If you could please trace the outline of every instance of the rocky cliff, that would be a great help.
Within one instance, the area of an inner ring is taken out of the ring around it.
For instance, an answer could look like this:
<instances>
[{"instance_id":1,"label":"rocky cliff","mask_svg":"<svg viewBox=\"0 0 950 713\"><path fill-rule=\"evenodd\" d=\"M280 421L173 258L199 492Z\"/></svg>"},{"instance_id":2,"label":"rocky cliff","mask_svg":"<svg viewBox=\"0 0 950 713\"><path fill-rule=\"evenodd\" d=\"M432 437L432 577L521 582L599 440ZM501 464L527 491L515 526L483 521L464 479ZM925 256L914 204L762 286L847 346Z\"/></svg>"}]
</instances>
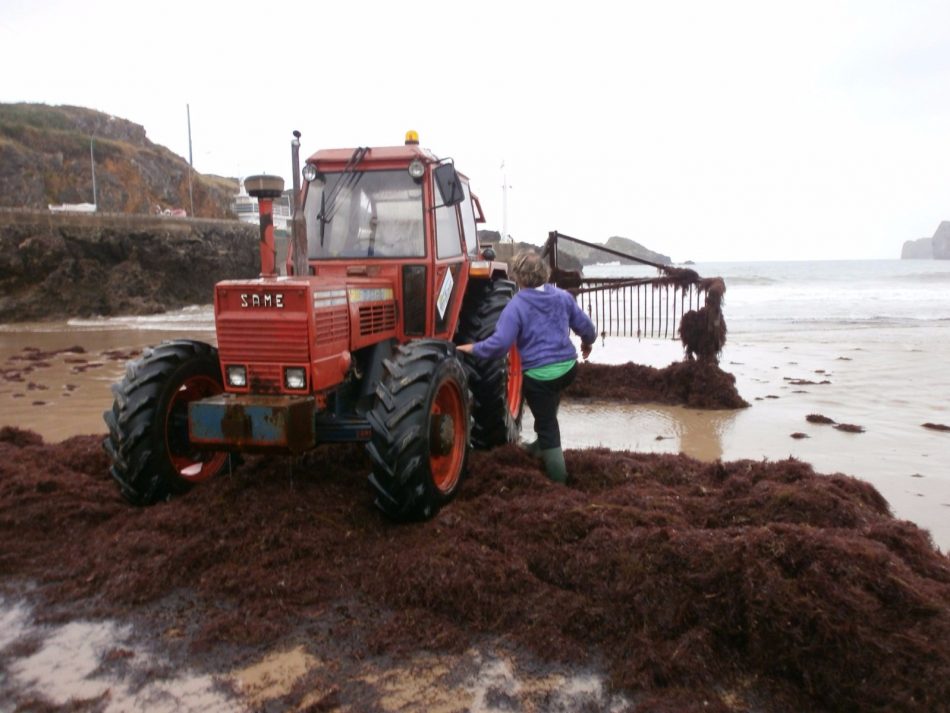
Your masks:
<instances>
[{"instance_id":1,"label":"rocky cliff","mask_svg":"<svg viewBox=\"0 0 950 713\"><path fill-rule=\"evenodd\" d=\"M184 219L142 216L58 214L46 212L0 210L0 322L62 319L81 316L153 313L213 301L213 286L219 280L257 277L259 270L259 231L255 226L233 221Z\"/></svg>"},{"instance_id":2,"label":"rocky cliff","mask_svg":"<svg viewBox=\"0 0 950 713\"><path fill-rule=\"evenodd\" d=\"M901 259L950 259L950 221L942 221L932 237L906 241L902 246Z\"/></svg>"},{"instance_id":3,"label":"rocky cliff","mask_svg":"<svg viewBox=\"0 0 950 713\"><path fill-rule=\"evenodd\" d=\"M0 105L0 206L46 210L49 204L93 203L93 164L95 168L96 200L100 212L150 214L167 209L180 209L192 214L188 180L190 172L195 217L231 218L230 202L238 187L237 180L199 174L191 171L187 162L166 148L149 141L143 126L87 108L20 103Z\"/></svg>"}]
</instances>

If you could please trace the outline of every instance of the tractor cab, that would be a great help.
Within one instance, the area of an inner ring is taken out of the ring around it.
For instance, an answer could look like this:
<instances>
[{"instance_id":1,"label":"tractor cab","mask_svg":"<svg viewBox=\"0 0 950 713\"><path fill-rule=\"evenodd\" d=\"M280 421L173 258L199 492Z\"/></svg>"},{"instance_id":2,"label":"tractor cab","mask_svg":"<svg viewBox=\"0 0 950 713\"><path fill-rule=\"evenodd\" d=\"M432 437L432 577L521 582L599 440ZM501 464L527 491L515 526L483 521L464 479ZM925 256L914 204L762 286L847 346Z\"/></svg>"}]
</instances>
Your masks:
<instances>
[{"instance_id":1,"label":"tractor cab","mask_svg":"<svg viewBox=\"0 0 950 713\"><path fill-rule=\"evenodd\" d=\"M441 160L419 145L416 133L408 131L405 146L323 150L306 160L302 173L301 210L295 228L294 251L306 251L306 268L310 274L325 280L337 279L358 288L370 277L390 281L399 310L399 341L424 336L450 338L457 326L459 296L464 294L468 278L469 252L477 246L477 223L484 221L478 200L470 191L468 178L458 173L453 163Z\"/></svg>"}]
</instances>

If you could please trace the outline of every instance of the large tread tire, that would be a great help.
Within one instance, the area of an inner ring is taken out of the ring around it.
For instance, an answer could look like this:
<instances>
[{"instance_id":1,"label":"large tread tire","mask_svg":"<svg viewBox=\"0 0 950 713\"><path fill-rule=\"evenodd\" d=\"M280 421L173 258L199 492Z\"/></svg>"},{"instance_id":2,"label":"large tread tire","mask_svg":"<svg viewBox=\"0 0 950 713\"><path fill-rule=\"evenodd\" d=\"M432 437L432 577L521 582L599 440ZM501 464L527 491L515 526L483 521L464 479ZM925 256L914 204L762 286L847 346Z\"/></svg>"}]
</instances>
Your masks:
<instances>
[{"instance_id":1,"label":"large tread tire","mask_svg":"<svg viewBox=\"0 0 950 713\"><path fill-rule=\"evenodd\" d=\"M472 438L473 448L486 449L517 442L520 438L523 407L523 398L520 387L520 362L510 354L500 359L482 360L466 354L463 360L473 397L473 417ZM505 279L470 281L463 303L455 342L460 345L482 341L493 334L501 313L517 291L516 283ZM511 379L518 379L517 384L512 383Z\"/></svg>"},{"instance_id":2,"label":"large tread tire","mask_svg":"<svg viewBox=\"0 0 950 713\"><path fill-rule=\"evenodd\" d=\"M115 398L112 409L102 414L110 432L103 444L112 462L110 474L117 483L124 498L134 505L150 505L187 491L195 483L215 476L228 462L228 453L195 450L188 441L187 402L223 391L217 349L205 343L188 340L166 341L154 349L146 349L141 358L128 363L124 379L111 387Z\"/></svg>"},{"instance_id":3,"label":"large tread tire","mask_svg":"<svg viewBox=\"0 0 950 713\"><path fill-rule=\"evenodd\" d=\"M465 473L471 432L471 400L465 373L452 343L432 339L411 342L398 348L392 359L384 360L384 375L376 391L375 404L367 415L372 431L371 439L366 448L373 465L369 481L376 495L376 505L389 517L398 521L415 521L429 519L455 496Z\"/></svg>"}]
</instances>

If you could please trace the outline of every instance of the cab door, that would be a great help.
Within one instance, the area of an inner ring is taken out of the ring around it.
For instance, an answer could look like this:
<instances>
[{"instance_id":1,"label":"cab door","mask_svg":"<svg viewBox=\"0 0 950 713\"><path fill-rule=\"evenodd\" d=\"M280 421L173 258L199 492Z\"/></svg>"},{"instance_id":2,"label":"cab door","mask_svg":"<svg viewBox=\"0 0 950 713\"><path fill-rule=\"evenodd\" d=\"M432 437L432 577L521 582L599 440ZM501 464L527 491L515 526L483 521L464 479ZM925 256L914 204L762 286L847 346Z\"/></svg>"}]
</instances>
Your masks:
<instances>
[{"instance_id":1,"label":"cab door","mask_svg":"<svg viewBox=\"0 0 950 713\"><path fill-rule=\"evenodd\" d=\"M451 340L457 325L459 308L467 279L465 244L459 204L451 205L442 204L435 208L435 263L433 273L434 319L434 337ZM470 200L466 181L460 177L465 187L465 200ZM438 200L439 192L434 186L433 194Z\"/></svg>"}]
</instances>

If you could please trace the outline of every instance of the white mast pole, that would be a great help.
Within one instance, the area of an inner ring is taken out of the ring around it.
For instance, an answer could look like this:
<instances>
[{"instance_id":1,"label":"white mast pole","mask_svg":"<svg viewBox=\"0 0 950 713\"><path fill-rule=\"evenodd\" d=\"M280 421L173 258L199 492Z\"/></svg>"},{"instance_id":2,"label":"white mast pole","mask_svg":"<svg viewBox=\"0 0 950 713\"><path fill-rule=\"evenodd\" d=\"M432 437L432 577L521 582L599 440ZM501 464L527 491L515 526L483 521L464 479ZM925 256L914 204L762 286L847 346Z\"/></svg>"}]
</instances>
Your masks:
<instances>
[{"instance_id":1,"label":"white mast pole","mask_svg":"<svg viewBox=\"0 0 950 713\"><path fill-rule=\"evenodd\" d=\"M500 239L502 242L509 239L508 228L508 187L506 174L504 170L505 166L504 160L503 159L501 166L503 173L503 183L502 187L503 191L502 200L502 229Z\"/></svg>"}]
</instances>

